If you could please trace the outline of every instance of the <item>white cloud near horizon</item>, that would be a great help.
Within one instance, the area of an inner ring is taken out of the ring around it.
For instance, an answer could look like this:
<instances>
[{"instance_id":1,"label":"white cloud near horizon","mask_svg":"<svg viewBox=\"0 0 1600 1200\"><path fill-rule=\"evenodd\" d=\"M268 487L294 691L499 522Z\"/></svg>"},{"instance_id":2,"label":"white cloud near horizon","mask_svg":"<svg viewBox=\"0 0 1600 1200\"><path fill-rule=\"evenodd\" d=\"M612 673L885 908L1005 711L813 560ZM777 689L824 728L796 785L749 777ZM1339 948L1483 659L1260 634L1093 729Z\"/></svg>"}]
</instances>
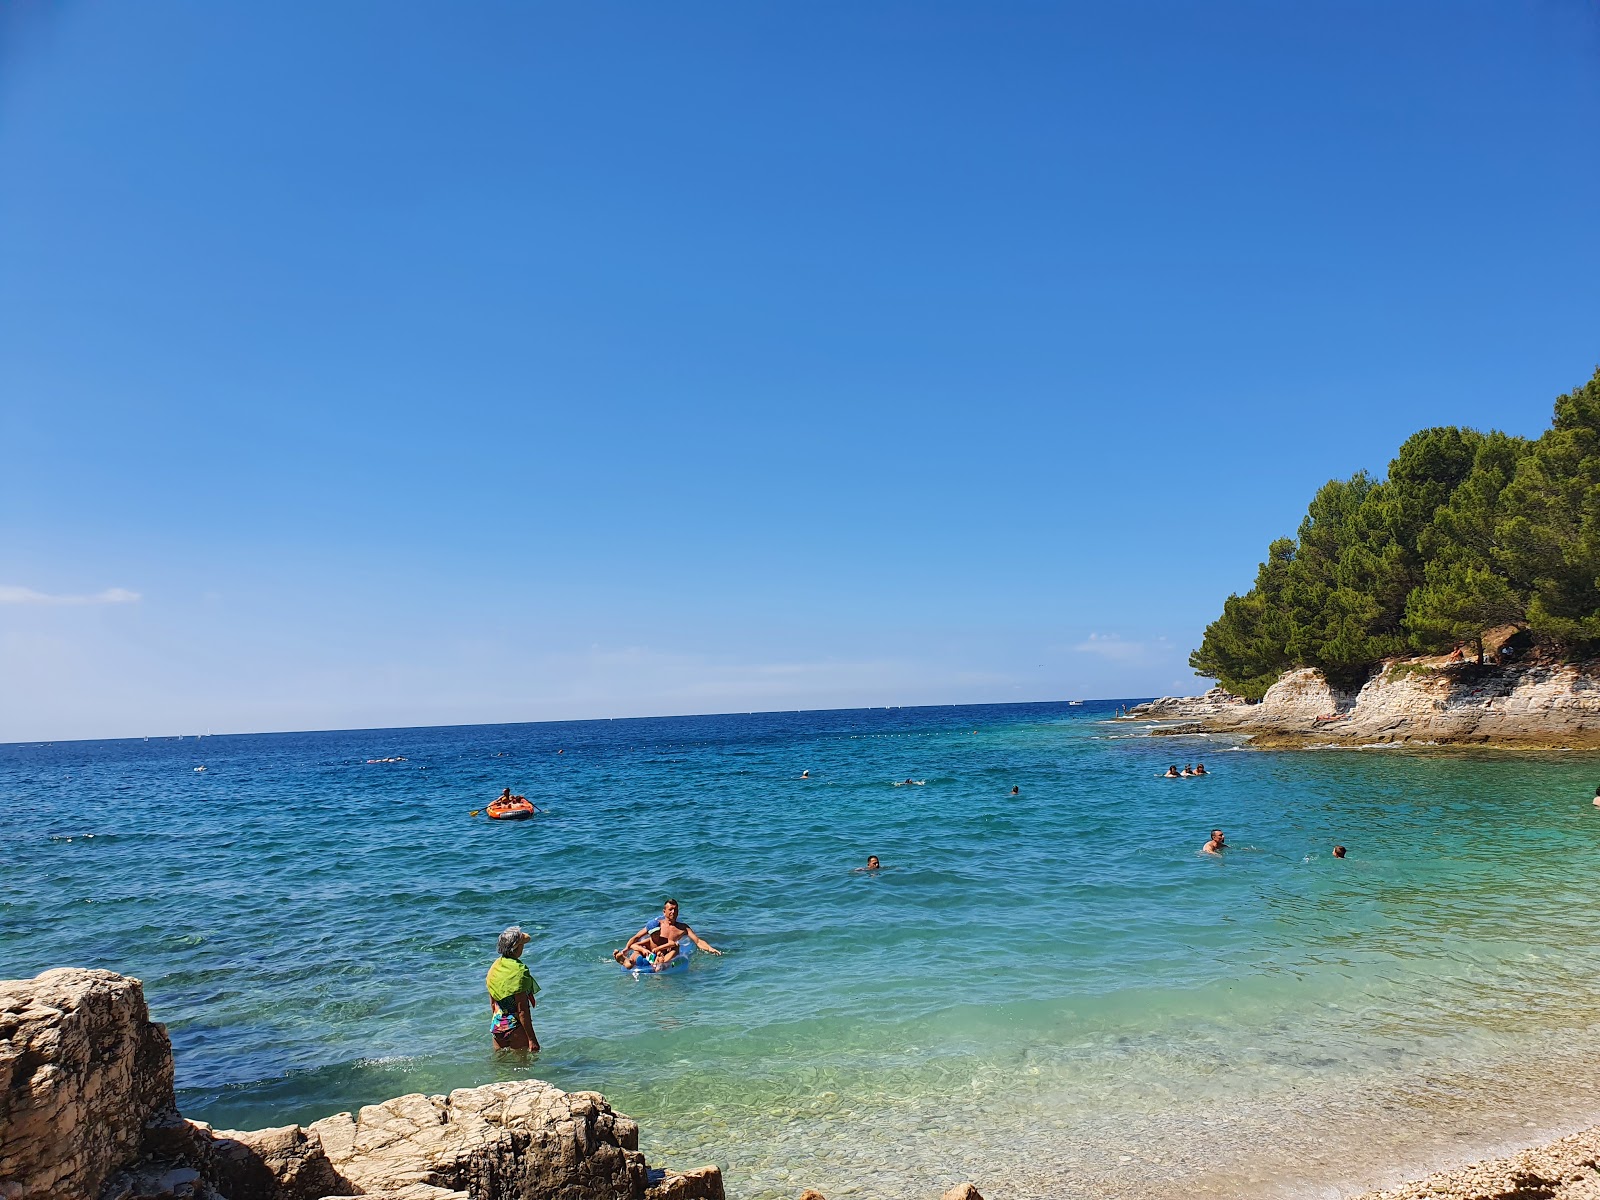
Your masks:
<instances>
[{"instance_id":1,"label":"white cloud near horizon","mask_svg":"<svg viewBox=\"0 0 1600 1200\"><path fill-rule=\"evenodd\" d=\"M44 593L30 588L12 585L0 585L0 604L31 605L96 605L137 603L142 599L139 593L119 587L109 588L91 595L59 594Z\"/></svg>"},{"instance_id":2,"label":"white cloud near horizon","mask_svg":"<svg viewBox=\"0 0 1600 1200\"><path fill-rule=\"evenodd\" d=\"M1108 634L1090 633L1089 637L1069 648L1075 652L1091 654L1115 662L1123 663L1141 661L1170 650L1170 644L1164 636L1153 642L1146 642L1125 640L1119 634Z\"/></svg>"}]
</instances>

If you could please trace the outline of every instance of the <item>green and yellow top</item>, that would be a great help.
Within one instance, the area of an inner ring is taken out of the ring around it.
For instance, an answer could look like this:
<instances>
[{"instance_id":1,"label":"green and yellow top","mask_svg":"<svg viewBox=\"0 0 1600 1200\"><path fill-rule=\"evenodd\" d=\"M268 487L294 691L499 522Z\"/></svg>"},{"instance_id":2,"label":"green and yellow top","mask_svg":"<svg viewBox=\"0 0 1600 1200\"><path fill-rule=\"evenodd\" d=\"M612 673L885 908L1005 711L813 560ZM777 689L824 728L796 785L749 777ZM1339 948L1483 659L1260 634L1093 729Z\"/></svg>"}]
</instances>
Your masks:
<instances>
[{"instance_id":1,"label":"green and yellow top","mask_svg":"<svg viewBox=\"0 0 1600 1200\"><path fill-rule=\"evenodd\" d=\"M491 998L498 1006L523 994L531 996L540 990L540 986L525 965L518 959L501 956L492 965L486 977L486 985Z\"/></svg>"}]
</instances>

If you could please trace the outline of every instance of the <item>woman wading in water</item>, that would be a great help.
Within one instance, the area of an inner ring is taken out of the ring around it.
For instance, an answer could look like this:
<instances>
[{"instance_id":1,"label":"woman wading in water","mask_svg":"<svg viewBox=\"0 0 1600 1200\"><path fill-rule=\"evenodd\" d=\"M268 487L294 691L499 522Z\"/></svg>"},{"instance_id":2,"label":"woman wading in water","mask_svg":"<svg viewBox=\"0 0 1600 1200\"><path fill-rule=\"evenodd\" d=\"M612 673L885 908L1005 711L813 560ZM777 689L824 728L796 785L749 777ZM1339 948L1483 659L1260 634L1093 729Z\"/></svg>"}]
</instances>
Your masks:
<instances>
[{"instance_id":1,"label":"woman wading in water","mask_svg":"<svg viewBox=\"0 0 1600 1200\"><path fill-rule=\"evenodd\" d=\"M497 944L499 956L485 978L495 1018L490 1029L496 1049L511 1049L538 1052L540 1045L531 1024L531 1011L535 1004L534 995L540 987L521 959L522 951L532 937L517 926L510 926L499 936Z\"/></svg>"}]
</instances>

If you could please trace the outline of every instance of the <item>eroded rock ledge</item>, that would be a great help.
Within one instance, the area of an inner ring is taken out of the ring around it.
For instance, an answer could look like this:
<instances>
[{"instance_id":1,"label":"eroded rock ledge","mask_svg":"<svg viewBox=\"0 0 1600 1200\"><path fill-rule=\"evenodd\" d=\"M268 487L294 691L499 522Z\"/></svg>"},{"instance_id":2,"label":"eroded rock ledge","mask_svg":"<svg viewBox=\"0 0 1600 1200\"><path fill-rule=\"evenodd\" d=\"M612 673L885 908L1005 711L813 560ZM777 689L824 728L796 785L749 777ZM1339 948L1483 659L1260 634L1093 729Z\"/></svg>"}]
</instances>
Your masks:
<instances>
[{"instance_id":1,"label":"eroded rock ledge","mask_svg":"<svg viewBox=\"0 0 1600 1200\"><path fill-rule=\"evenodd\" d=\"M1134 707L1124 719L1164 721L1151 731L1158 734L1231 733L1246 736L1254 746L1433 744L1501 746L1515 748L1600 748L1600 663L1528 662L1486 666L1443 658L1419 658L1383 664L1357 692L1335 690L1315 669L1300 669L1284 674L1257 704L1249 704L1217 688L1199 697L1167 698Z\"/></svg>"},{"instance_id":2,"label":"eroded rock ledge","mask_svg":"<svg viewBox=\"0 0 1600 1200\"><path fill-rule=\"evenodd\" d=\"M404 1200L724 1200L722 1177L716 1165L680 1174L652 1169L638 1149L639 1128L594 1092L567 1093L536 1079L456 1091L447 1096L410 1095L301 1126L251 1131L220 1131L177 1114L170 1040L150 1019L139 981L104 970L57 969L27 981L0 981L0 1197L4 1200L321 1200L354 1196Z\"/></svg>"}]
</instances>

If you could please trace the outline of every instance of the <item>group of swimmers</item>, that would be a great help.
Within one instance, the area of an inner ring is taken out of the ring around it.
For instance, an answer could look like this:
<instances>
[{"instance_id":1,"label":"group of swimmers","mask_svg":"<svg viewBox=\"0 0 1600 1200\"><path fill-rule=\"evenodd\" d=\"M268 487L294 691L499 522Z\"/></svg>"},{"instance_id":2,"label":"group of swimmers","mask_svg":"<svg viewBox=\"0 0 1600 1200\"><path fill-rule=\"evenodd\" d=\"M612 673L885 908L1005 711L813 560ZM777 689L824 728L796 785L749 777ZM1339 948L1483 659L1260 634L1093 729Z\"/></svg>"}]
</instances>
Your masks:
<instances>
[{"instance_id":1,"label":"group of swimmers","mask_svg":"<svg viewBox=\"0 0 1600 1200\"><path fill-rule=\"evenodd\" d=\"M1170 765L1166 773L1161 778L1179 778L1205 776L1209 774L1202 762L1191 765L1185 765L1181 771L1174 765Z\"/></svg>"},{"instance_id":2,"label":"group of swimmers","mask_svg":"<svg viewBox=\"0 0 1600 1200\"><path fill-rule=\"evenodd\" d=\"M1213 829L1209 839L1200 849L1200 854L1215 855L1219 856L1227 848L1224 831L1220 829ZM1340 859L1345 859L1347 855L1346 847L1342 845L1335 845L1332 850L1332 857Z\"/></svg>"}]
</instances>

